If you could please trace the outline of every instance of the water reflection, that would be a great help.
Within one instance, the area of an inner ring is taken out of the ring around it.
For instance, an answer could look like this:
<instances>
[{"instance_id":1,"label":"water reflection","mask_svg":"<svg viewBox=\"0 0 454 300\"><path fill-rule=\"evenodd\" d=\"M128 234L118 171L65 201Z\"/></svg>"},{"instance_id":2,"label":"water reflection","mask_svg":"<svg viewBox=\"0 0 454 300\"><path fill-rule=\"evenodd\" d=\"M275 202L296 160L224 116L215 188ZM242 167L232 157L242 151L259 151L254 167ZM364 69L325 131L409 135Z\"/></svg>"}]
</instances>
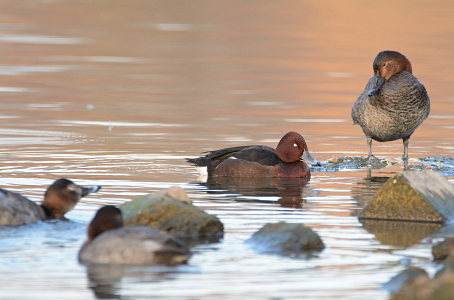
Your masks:
<instances>
[{"instance_id":1,"label":"water reflection","mask_svg":"<svg viewBox=\"0 0 454 300\"><path fill-rule=\"evenodd\" d=\"M207 194L218 194L227 192L231 194L235 195L235 201L251 201L258 202L262 201L269 202L271 196L278 199L273 199L283 207L298 208L302 208L305 201L304 199L305 192L305 187L308 181L303 178L249 178L215 177L211 177L207 179L206 183L199 183L199 184L208 188ZM266 196L266 200L262 198Z\"/></svg>"},{"instance_id":2,"label":"water reflection","mask_svg":"<svg viewBox=\"0 0 454 300\"><path fill-rule=\"evenodd\" d=\"M397 221L375 220L369 220L359 219L364 229L373 234L380 243L398 247L407 248L419 242L424 238L437 232L443 226L439 224ZM384 176L369 176L358 182L352 189L353 198L357 201L358 206L362 208L366 207L374 197L376 193L390 177ZM356 216L362 211L360 210L354 210L352 211Z\"/></svg>"},{"instance_id":3,"label":"water reflection","mask_svg":"<svg viewBox=\"0 0 454 300\"><path fill-rule=\"evenodd\" d=\"M356 183L356 185L352 187L351 191L353 199L356 200L358 207L364 208L368 205L375 195L376 193L381 187L390 177L384 176L370 176L369 173L366 177ZM355 215L359 215L360 210L355 210L351 212Z\"/></svg>"},{"instance_id":4,"label":"water reflection","mask_svg":"<svg viewBox=\"0 0 454 300\"><path fill-rule=\"evenodd\" d=\"M426 237L436 233L441 229L442 225L437 223L427 223L411 222L397 221L375 220L365 220L359 219L365 229L374 235L379 242L383 244L405 248L407 248L419 242Z\"/></svg>"},{"instance_id":5,"label":"water reflection","mask_svg":"<svg viewBox=\"0 0 454 300\"><path fill-rule=\"evenodd\" d=\"M124 299L121 292L122 288L122 282L125 278L129 281L152 283L164 280L173 280L177 278L176 274L181 273L191 272L192 267L188 266L182 266L172 267L160 265L154 266L132 266L105 264L86 265L86 273L88 282L88 286L93 292L97 299Z\"/></svg>"}]
</instances>

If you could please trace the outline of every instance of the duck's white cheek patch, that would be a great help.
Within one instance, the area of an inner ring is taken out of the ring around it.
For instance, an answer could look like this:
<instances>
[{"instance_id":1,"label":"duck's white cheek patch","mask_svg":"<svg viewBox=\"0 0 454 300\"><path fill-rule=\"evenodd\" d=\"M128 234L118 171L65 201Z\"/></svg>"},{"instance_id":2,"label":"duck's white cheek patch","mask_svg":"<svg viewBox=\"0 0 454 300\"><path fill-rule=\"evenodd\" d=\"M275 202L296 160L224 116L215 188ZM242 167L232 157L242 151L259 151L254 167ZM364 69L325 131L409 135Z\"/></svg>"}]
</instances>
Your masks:
<instances>
[{"instance_id":1,"label":"duck's white cheek patch","mask_svg":"<svg viewBox=\"0 0 454 300\"><path fill-rule=\"evenodd\" d=\"M162 245L152 240L145 240L144 242L143 240L143 245L144 249L149 250L147 251L154 252L160 250L162 247Z\"/></svg>"}]
</instances>

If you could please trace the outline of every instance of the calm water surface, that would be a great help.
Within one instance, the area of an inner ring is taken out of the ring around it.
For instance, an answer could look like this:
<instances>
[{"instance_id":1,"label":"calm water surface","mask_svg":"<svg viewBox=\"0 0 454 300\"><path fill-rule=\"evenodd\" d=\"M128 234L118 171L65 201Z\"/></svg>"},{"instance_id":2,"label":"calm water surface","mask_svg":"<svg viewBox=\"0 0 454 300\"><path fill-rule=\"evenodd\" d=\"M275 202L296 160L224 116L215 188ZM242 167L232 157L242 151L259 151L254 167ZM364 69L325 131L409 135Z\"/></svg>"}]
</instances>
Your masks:
<instances>
[{"instance_id":1,"label":"calm water surface","mask_svg":"<svg viewBox=\"0 0 454 300\"><path fill-rule=\"evenodd\" d=\"M374 144L374 155L398 164L372 172L372 179L367 179L367 170L346 168L331 172L313 169L311 182L303 188L284 183L230 182L205 183L197 179L197 171L183 160L210 149L253 143L274 146L284 133L294 130L304 134L312 155L322 162L341 156L365 156L367 149L361 130L349 119L351 106L372 73L371 63L378 51L388 49L401 51L412 60L415 75L425 84L432 101L431 115L411 138L410 145L410 165L421 165L420 158L441 156L450 157L454 148L454 90L452 71L454 67L454 23L451 15L453 4L446 1L417 2L309 1L117 1L34 0L6 1L0 0L0 186L23 194L39 203L47 186L56 178L67 177L83 184L100 184L104 189L84 199L68 214L69 222L57 221L0 229L0 299L88 299L96 297L178 299L384 299L389 296L380 286L409 263L433 273L436 267L431 261L431 244L439 238L438 227L391 229L378 225L360 223L356 216L386 178L401 170L401 141ZM135 268L124 270L88 270L77 263L76 254L85 237L86 225L99 207L105 204L120 204L136 196L175 185L183 187L198 206L219 217L225 225L225 237L221 242L196 246L190 263L184 266ZM243 242L265 223L278 221L302 223L312 227L323 239L327 248L310 259L257 254ZM450 180L454 179L451 165L441 164Z\"/></svg>"}]
</instances>

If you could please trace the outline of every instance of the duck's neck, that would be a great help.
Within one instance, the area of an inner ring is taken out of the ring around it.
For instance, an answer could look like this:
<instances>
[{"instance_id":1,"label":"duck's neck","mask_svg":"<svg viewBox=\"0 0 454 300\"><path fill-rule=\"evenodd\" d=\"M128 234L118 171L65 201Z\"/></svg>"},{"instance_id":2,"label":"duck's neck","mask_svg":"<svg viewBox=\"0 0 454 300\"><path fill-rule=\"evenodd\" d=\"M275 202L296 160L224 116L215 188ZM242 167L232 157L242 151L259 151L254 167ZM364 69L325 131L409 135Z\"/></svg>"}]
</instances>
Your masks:
<instances>
[{"instance_id":1,"label":"duck's neck","mask_svg":"<svg viewBox=\"0 0 454 300\"><path fill-rule=\"evenodd\" d=\"M47 219L59 219L63 217L63 214L59 211L54 209L50 209L47 207L41 204L41 206L45 214Z\"/></svg>"}]
</instances>

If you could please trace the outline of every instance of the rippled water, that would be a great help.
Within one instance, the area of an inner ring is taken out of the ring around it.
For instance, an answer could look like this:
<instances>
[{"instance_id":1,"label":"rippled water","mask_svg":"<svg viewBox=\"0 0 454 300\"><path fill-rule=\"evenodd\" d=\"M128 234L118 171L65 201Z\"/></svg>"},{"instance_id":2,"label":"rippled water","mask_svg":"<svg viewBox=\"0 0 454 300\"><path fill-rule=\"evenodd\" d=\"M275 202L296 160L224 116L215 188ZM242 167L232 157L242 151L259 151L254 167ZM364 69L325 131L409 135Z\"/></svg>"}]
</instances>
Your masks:
<instances>
[{"instance_id":1,"label":"rippled water","mask_svg":"<svg viewBox=\"0 0 454 300\"><path fill-rule=\"evenodd\" d=\"M453 4L445 1L405 3L387 1L367 4L361 1L194 1L0 1L0 186L20 193L39 202L46 187L56 178L67 177L83 184L101 184L101 191L84 199L68 214L69 222L55 221L0 229L0 270L2 274L0 299L88 299L98 297L177 299L385 299L388 293L380 287L408 263L433 272L436 266L431 262L431 245L437 238L437 227L392 229L360 223L356 217L361 208L388 177L401 170L402 144L398 141L373 145L374 155L393 163L368 177L366 168L347 165L313 170L311 182L304 187L280 182L205 182L197 180L197 171L183 160L204 151L233 145L260 144L274 146L284 133L294 130L304 134L312 155L322 162L341 156L363 157L368 149L361 131L350 119L350 108L372 73L371 63L378 51L388 49L401 51L412 60L415 75L425 84L432 101L431 115L415 133L410 142L410 164L415 168L433 167L453 180L452 158L454 118L452 74L454 41ZM175 185L183 187L198 206L219 217L225 225L225 236L222 242L196 246L189 265L176 267L151 267L122 270L88 270L77 263L76 254L85 237L86 226L96 210L104 204L120 204L137 196ZM310 259L257 254L243 242L266 222L298 222L312 227L323 239L328 248Z\"/></svg>"}]
</instances>

